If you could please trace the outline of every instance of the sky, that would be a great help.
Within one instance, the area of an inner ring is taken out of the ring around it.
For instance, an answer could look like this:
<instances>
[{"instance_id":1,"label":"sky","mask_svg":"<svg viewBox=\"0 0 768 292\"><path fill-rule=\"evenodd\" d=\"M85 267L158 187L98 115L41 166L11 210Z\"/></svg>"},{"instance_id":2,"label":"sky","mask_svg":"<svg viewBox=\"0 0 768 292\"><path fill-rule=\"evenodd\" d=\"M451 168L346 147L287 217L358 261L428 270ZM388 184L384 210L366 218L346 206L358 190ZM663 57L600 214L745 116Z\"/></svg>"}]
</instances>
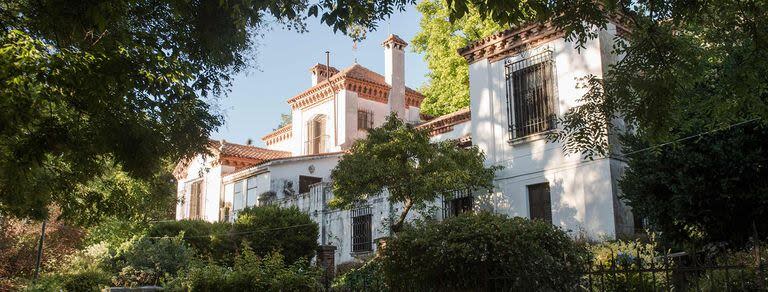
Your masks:
<instances>
[{"instance_id":1,"label":"sky","mask_svg":"<svg viewBox=\"0 0 768 292\"><path fill-rule=\"evenodd\" d=\"M244 144L251 138L255 146L264 146L261 137L271 132L280 123L280 113L290 113L290 106L285 101L310 87L311 83L309 68L318 63L325 64L325 51L330 51L330 65L339 69L352 65L356 57L359 64L381 74L384 72L384 53L380 43L391 33L396 35L409 42L419 30L420 14L413 5L405 11L396 13L387 21L380 22L377 31L367 33L367 38L357 45L357 50L353 51L353 43L350 38L340 33L334 33L332 29L315 18L308 18L308 32L300 33L276 26L256 40L258 44L255 51L254 66L236 76L233 80L231 91L227 96L214 101L224 117L224 124L212 135L212 139L224 139L230 142ZM408 46L405 57L405 81L408 86L414 88L420 87L426 80L427 68L422 55L414 53Z\"/></svg>"}]
</instances>

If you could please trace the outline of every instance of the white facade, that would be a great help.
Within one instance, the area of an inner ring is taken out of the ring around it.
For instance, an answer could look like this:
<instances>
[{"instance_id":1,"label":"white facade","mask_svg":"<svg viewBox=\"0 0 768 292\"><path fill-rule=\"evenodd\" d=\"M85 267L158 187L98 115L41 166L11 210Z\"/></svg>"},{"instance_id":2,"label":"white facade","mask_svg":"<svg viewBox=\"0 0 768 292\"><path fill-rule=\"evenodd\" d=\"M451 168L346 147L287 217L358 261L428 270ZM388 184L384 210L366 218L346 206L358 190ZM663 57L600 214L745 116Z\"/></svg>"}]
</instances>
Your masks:
<instances>
[{"instance_id":1,"label":"white facade","mask_svg":"<svg viewBox=\"0 0 768 292\"><path fill-rule=\"evenodd\" d=\"M317 64L312 70L312 87L288 101L292 108L292 124L264 137L268 149L260 149L269 157L245 167L232 166L199 157L189 163L183 176L179 176L179 196L189 201L190 187L195 181L204 180L204 220L232 220L242 208L271 202L284 206L297 206L320 225L319 244L336 246L336 264L346 262L366 253L353 252L353 216L370 214L371 250L378 238L389 236L388 221L401 210L402 205L389 203L386 194L370 200L363 208L355 210L329 210L326 204L334 196L327 187L331 179L330 174L347 148L356 140L365 136L367 131L359 128L362 111L371 113L369 124L379 126L392 111L411 122L420 121L418 96L404 85L404 42L395 36L385 42L385 76L375 74L356 64L341 71ZM531 217L530 186L547 183L552 223L579 235L586 235L595 239L612 238L632 231L631 214L618 198L617 180L625 166L625 162L610 158L583 159L577 155L565 155L560 144L546 142L545 132L515 139L508 129L509 119L505 62L512 62L546 51L552 51L555 95L555 113L559 116L578 104L577 100L586 91L576 88L576 79L590 74L601 76L615 56L610 55L610 42L615 35L615 28L610 25L608 30L599 32L599 38L588 41L581 51L576 50L574 45L557 36L516 53L489 57L470 51L476 57L470 59L470 109L430 120L418 126L430 131L433 141L458 140L460 145L475 144L485 153L488 165L500 165L505 167L496 174L493 192L473 194L471 203L474 210L488 210L513 216ZM323 149L318 154L308 149L308 142L322 132ZM189 218L189 204L180 204L177 210L177 219ZM442 218L451 207L439 213L445 202L435 202L432 217ZM288 151L287 155L274 158L274 150ZM312 122L317 120L324 120L321 131ZM228 216L221 214L222 207L230 207ZM410 219L421 215L411 212Z\"/></svg>"},{"instance_id":2,"label":"white facade","mask_svg":"<svg viewBox=\"0 0 768 292\"><path fill-rule=\"evenodd\" d=\"M611 55L611 45L616 33L616 27L609 23L608 29L599 32L599 37L588 41L580 51L576 49L576 45L559 37L519 53L496 59L482 59L470 64L471 128L472 142L486 154L488 164L499 165L505 167L496 174L496 190L480 200L485 208L513 216L529 216L527 186L542 183L549 183L551 189L552 223L574 232L584 232L592 238L614 238L619 234L633 232L631 215L618 197L617 180L626 163L609 157L586 160L578 155L565 155L561 144L547 142L545 133L535 134L520 140L514 140L508 128L509 120L505 63L511 63L548 51L552 52L556 79L555 90L555 110L559 118L571 108L579 105L578 99L586 93L587 88L577 88L577 79L590 75L601 76L615 57Z\"/></svg>"}]
</instances>

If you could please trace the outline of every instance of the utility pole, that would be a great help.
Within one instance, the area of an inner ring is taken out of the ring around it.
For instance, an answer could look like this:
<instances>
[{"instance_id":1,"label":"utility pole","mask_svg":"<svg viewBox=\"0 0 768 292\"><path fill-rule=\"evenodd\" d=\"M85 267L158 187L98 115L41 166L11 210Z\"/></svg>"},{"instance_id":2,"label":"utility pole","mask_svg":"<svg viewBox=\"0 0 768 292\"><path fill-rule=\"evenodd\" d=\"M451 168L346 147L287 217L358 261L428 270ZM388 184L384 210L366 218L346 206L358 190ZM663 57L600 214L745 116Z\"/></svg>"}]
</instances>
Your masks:
<instances>
[{"instance_id":1,"label":"utility pole","mask_svg":"<svg viewBox=\"0 0 768 292\"><path fill-rule=\"evenodd\" d=\"M45 237L46 220L43 220L41 230L41 234L38 246L37 254L36 259L36 265L35 269L34 280L37 280L39 276L39 272L41 263L43 245Z\"/></svg>"}]
</instances>

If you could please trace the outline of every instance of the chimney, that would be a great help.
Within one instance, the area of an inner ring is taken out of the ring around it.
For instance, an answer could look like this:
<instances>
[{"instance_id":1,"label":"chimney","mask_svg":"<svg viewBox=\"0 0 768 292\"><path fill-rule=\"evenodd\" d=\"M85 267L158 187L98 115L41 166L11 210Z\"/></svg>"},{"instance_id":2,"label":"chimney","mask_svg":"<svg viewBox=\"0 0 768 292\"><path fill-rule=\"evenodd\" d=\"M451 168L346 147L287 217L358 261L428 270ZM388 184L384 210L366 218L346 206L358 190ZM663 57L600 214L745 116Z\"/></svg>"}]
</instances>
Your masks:
<instances>
[{"instance_id":1,"label":"chimney","mask_svg":"<svg viewBox=\"0 0 768 292\"><path fill-rule=\"evenodd\" d=\"M310 68L312 84L312 86L316 85L330 77L339 72L339 70L333 67L331 67L321 64L317 63L317 64Z\"/></svg>"},{"instance_id":2,"label":"chimney","mask_svg":"<svg viewBox=\"0 0 768 292\"><path fill-rule=\"evenodd\" d=\"M396 35L390 34L388 38L383 42L385 61L385 82L391 86L388 101L391 112L395 112L399 118L405 120L405 92L404 69L404 49L409 44Z\"/></svg>"}]
</instances>

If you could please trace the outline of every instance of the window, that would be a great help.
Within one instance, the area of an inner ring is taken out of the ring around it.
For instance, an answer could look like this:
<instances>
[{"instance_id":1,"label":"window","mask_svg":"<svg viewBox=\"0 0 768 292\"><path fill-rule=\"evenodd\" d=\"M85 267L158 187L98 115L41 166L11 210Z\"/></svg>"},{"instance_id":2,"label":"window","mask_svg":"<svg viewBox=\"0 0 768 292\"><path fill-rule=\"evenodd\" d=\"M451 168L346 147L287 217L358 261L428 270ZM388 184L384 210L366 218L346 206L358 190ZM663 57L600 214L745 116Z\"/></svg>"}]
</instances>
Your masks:
<instances>
[{"instance_id":1,"label":"window","mask_svg":"<svg viewBox=\"0 0 768 292\"><path fill-rule=\"evenodd\" d=\"M355 253L372 251L373 242L372 237L372 216L370 207L365 207L357 209L351 211L352 219L352 252Z\"/></svg>"},{"instance_id":2,"label":"window","mask_svg":"<svg viewBox=\"0 0 768 292\"><path fill-rule=\"evenodd\" d=\"M528 190L530 219L533 220L542 220L549 223L552 223L551 199L550 196L550 188L548 183L541 183L527 186Z\"/></svg>"},{"instance_id":3,"label":"window","mask_svg":"<svg viewBox=\"0 0 768 292\"><path fill-rule=\"evenodd\" d=\"M317 154L322 153L326 151L325 146L326 141L328 140L327 135L325 135L326 119L324 115L320 115L315 118L307 122L307 140L305 143L305 149L307 154Z\"/></svg>"},{"instance_id":4,"label":"window","mask_svg":"<svg viewBox=\"0 0 768 292\"><path fill-rule=\"evenodd\" d=\"M245 205L246 207L250 206L254 206L257 204L258 198L257 190L256 177L251 177L247 179L245 183L246 187L245 198Z\"/></svg>"},{"instance_id":5,"label":"window","mask_svg":"<svg viewBox=\"0 0 768 292\"><path fill-rule=\"evenodd\" d=\"M512 138L519 138L554 129L556 121L555 108L555 93L554 89L555 79L553 68L552 52L549 51L515 62L505 62L505 73L507 92L507 112L509 119L508 127Z\"/></svg>"},{"instance_id":6,"label":"window","mask_svg":"<svg viewBox=\"0 0 768 292\"><path fill-rule=\"evenodd\" d=\"M246 207L246 199L243 193L243 182L242 180L234 183L233 194L233 205L234 209L239 211L240 210Z\"/></svg>"},{"instance_id":7,"label":"window","mask_svg":"<svg viewBox=\"0 0 768 292\"><path fill-rule=\"evenodd\" d=\"M189 210L189 219L202 219L202 181L197 181L192 183L191 188Z\"/></svg>"},{"instance_id":8,"label":"window","mask_svg":"<svg viewBox=\"0 0 768 292\"><path fill-rule=\"evenodd\" d=\"M299 194L309 193L311 186L322 181L322 178L318 177L306 176L300 175L299 178Z\"/></svg>"},{"instance_id":9,"label":"window","mask_svg":"<svg viewBox=\"0 0 768 292\"><path fill-rule=\"evenodd\" d=\"M469 190L459 191L455 192L454 196L449 200L444 201L444 218L449 218L457 216L464 213L470 212L473 210L474 202L474 198Z\"/></svg>"},{"instance_id":10,"label":"window","mask_svg":"<svg viewBox=\"0 0 768 292\"><path fill-rule=\"evenodd\" d=\"M373 128L373 111L358 110L358 122L357 126L358 130L366 130L366 131Z\"/></svg>"}]
</instances>

